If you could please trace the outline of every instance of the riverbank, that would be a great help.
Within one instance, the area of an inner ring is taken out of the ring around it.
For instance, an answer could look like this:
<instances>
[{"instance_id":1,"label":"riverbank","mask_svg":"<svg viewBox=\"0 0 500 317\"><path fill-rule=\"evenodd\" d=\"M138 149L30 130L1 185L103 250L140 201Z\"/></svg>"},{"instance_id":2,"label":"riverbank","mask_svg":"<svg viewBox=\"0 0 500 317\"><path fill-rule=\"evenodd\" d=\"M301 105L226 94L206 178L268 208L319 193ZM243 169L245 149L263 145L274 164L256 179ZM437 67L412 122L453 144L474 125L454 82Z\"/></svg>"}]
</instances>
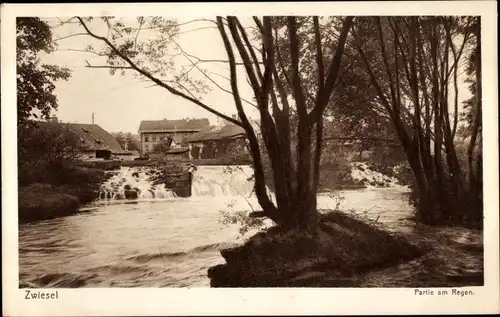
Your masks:
<instances>
[{"instance_id":1,"label":"riverbank","mask_svg":"<svg viewBox=\"0 0 500 317\"><path fill-rule=\"evenodd\" d=\"M108 180L118 176L122 161L71 161L55 165L33 166L29 169L23 168L18 197L19 207L19 222L29 222L43 220L75 214L83 204L89 203L99 198L102 185ZM155 186L164 184L166 188L172 190L177 197L191 197L191 174L187 172L189 165L175 162L161 161L151 161L145 166L138 167L142 169L147 169L146 174ZM120 177L110 184L110 191L123 191L122 199L137 199L141 193L132 183L128 184L124 178ZM132 173L133 180L139 177L139 173Z\"/></svg>"},{"instance_id":2,"label":"riverbank","mask_svg":"<svg viewBox=\"0 0 500 317\"><path fill-rule=\"evenodd\" d=\"M64 177L47 179L45 183L32 183L19 187L18 196L18 210L19 222L29 222L50 219L58 217L70 215L76 213L81 205L93 201L97 196L100 184L109 176L102 169L79 167L81 166L66 166L58 172L64 173Z\"/></svg>"}]
</instances>

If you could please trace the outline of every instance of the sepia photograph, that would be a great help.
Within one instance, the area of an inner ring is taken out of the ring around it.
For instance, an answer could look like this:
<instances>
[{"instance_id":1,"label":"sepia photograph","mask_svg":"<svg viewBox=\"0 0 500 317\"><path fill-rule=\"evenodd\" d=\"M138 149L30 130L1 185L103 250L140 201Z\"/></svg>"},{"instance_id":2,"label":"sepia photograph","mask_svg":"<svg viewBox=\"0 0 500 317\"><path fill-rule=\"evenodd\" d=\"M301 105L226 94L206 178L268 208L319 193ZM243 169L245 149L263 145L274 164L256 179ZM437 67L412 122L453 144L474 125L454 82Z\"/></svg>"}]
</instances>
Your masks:
<instances>
[{"instance_id":1,"label":"sepia photograph","mask_svg":"<svg viewBox=\"0 0 500 317\"><path fill-rule=\"evenodd\" d=\"M188 16L166 9L155 14L69 14L61 9L59 15L15 15L15 118L10 118L14 131L17 163L2 161L2 170L16 166L16 210L10 210L16 221L17 258L16 285L25 300L49 299L59 300L68 289L154 289L281 288L392 289L409 288L411 297L441 295L478 300L478 287L485 287L485 227L490 219L495 226L498 247L498 199L492 206L495 219L486 217L484 150L498 154L498 144L486 148L484 122L497 129L496 116L487 118L487 108L497 108L497 104L483 102L483 78L483 70L497 65L483 63L484 26L481 14L348 14L325 11L319 15L230 12L209 14L201 10ZM498 156L493 172L498 175Z\"/></svg>"}]
</instances>

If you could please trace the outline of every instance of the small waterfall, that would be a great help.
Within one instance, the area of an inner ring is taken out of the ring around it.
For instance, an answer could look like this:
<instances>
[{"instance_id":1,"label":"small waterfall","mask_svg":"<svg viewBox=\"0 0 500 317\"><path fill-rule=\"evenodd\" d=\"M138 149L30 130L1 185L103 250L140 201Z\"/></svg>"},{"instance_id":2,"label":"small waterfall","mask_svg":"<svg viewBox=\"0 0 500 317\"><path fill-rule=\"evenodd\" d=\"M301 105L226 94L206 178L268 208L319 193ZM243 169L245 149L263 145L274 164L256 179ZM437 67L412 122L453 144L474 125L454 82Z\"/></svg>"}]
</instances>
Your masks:
<instances>
[{"instance_id":1,"label":"small waterfall","mask_svg":"<svg viewBox=\"0 0 500 317\"><path fill-rule=\"evenodd\" d=\"M195 199L206 199L210 197L219 200L238 201L245 205L252 201L256 201L251 204L257 206L256 199L254 191L253 170L250 166L240 165L242 166L198 166L193 170L192 187L192 197ZM101 186L98 201L140 200L164 199L177 197L174 192L166 188L164 184L155 185L153 179L158 172L155 168L149 167L122 167L119 171L110 172L114 174ZM268 188L268 193L271 199L274 200L274 195Z\"/></svg>"},{"instance_id":2,"label":"small waterfall","mask_svg":"<svg viewBox=\"0 0 500 317\"><path fill-rule=\"evenodd\" d=\"M192 197L193 201L202 201L206 204L212 205L212 208L216 208L219 210L230 211L255 211L261 209L254 191L253 170L250 166L242 165L235 165L233 166L197 166L193 172L192 185ZM268 195L273 202L274 200L274 194L268 189Z\"/></svg>"},{"instance_id":3,"label":"small waterfall","mask_svg":"<svg viewBox=\"0 0 500 317\"><path fill-rule=\"evenodd\" d=\"M216 197L240 197L249 198L253 196L253 189L254 183L252 179L253 171L251 167L242 165L243 166L198 166L193 173L192 188L192 196L197 197L203 196Z\"/></svg>"},{"instance_id":4,"label":"small waterfall","mask_svg":"<svg viewBox=\"0 0 500 317\"><path fill-rule=\"evenodd\" d=\"M164 184L155 185L150 179L154 172L153 169L146 167L123 167L117 172L111 172L115 174L100 186L99 201L107 201L131 199L159 199L172 198L176 197L175 193L166 188Z\"/></svg>"}]
</instances>

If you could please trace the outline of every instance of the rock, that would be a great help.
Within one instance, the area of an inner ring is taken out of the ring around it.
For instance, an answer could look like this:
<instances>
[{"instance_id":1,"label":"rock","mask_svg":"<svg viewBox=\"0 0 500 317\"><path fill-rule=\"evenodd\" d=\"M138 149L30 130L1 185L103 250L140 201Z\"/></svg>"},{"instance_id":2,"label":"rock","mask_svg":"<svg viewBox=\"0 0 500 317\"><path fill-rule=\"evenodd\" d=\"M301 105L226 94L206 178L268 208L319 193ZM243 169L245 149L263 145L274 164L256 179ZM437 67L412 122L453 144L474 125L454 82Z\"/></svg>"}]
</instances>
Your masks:
<instances>
[{"instance_id":1,"label":"rock","mask_svg":"<svg viewBox=\"0 0 500 317\"><path fill-rule=\"evenodd\" d=\"M131 190L131 186L128 184L127 183L124 187L124 190Z\"/></svg>"},{"instance_id":2,"label":"rock","mask_svg":"<svg viewBox=\"0 0 500 317\"><path fill-rule=\"evenodd\" d=\"M276 227L271 227L268 231L260 232L248 239L245 244L221 250L221 254L227 263L209 268L208 274L213 287L358 287L360 282L356 276L361 276L371 270L395 265L403 261L408 261L422 255L422 251L402 238L386 232L341 213L331 213L321 217L319 229L315 235L310 235L297 231L283 231Z\"/></svg>"},{"instance_id":3,"label":"rock","mask_svg":"<svg viewBox=\"0 0 500 317\"><path fill-rule=\"evenodd\" d=\"M139 173L138 172L134 172L134 174L133 172L131 176L134 177L139 178Z\"/></svg>"},{"instance_id":4,"label":"rock","mask_svg":"<svg viewBox=\"0 0 500 317\"><path fill-rule=\"evenodd\" d=\"M137 192L139 195L141 192L141 191L138 187L134 187L133 190Z\"/></svg>"},{"instance_id":5,"label":"rock","mask_svg":"<svg viewBox=\"0 0 500 317\"><path fill-rule=\"evenodd\" d=\"M138 193L136 191L130 190L126 190L124 191L125 199L137 199L138 197Z\"/></svg>"},{"instance_id":6,"label":"rock","mask_svg":"<svg viewBox=\"0 0 500 317\"><path fill-rule=\"evenodd\" d=\"M115 200L121 200L125 199L125 198L124 194L118 193L116 193L114 197Z\"/></svg>"}]
</instances>

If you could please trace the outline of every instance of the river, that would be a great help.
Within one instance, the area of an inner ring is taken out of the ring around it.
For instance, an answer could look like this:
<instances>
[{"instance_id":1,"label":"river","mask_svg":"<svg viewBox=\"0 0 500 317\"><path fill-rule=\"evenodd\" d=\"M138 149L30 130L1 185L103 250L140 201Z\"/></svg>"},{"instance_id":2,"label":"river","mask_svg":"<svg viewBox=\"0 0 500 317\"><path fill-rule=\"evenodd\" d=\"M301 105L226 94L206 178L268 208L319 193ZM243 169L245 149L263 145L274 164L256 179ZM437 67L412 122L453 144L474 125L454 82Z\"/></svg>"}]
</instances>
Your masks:
<instances>
[{"instance_id":1,"label":"river","mask_svg":"<svg viewBox=\"0 0 500 317\"><path fill-rule=\"evenodd\" d=\"M221 223L222 218L221 211L258 210L258 205L252 193L251 168L244 166L231 168L216 166L199 166L193 175L193 196L189 198L179 198L163 188L152 188L143 169L124 167L103 185L100 199L82 208L82 212L72 216L19 225L19 241L20 281L22 286L37 287L208 287L207 269L211 266L225 262L218 250L244 241L245 236L239 236L238 225L226 225ZM337 192L333 195L328 193L318 194L318 204L320 209L333 209L340 201L340 207L370 221L375 221L389 230L405 232L415 232L415 224L411 221L412 210L407 201L407 189L395 185L387 188L369 188ZM482 244L481 233L463 229L448 230L448 237L458 243ZM120 193L116 188L125 183L142 190L137 200L130 201L119 199ZM482 258L473 257L464 264L475 275L482 267ZM427 231L423 234L438 237L438 230ZM391 275L401 275L405 269L401 269Z\"/></svg>"}]
</instances>

